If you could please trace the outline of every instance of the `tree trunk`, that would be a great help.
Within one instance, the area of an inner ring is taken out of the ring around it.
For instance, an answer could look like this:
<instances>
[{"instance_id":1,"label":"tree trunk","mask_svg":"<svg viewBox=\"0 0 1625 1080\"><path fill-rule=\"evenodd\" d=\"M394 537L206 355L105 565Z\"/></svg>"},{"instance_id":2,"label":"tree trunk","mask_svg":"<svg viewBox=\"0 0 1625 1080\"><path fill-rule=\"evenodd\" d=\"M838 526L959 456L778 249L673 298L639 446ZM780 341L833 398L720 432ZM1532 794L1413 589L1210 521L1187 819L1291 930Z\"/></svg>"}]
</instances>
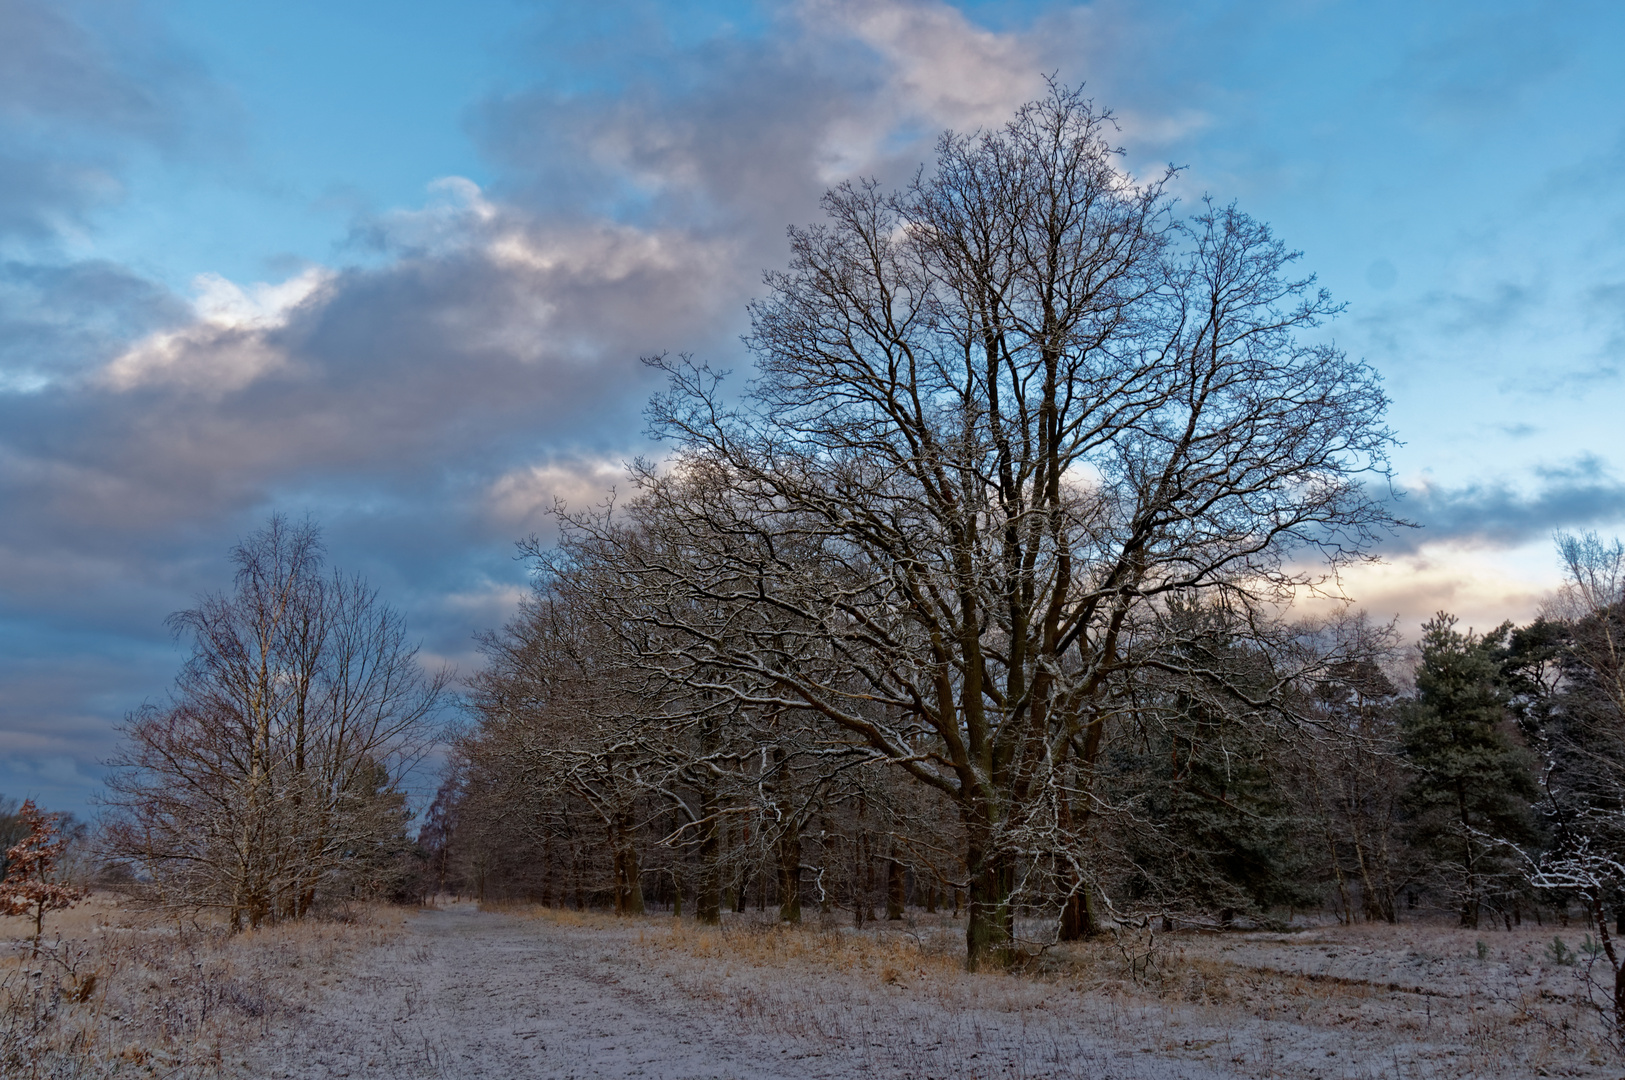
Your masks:
<instances>
[{"instance_id":1,"label":"tree trunk","mask_svg":"<svg viewBox=\"0 0 1625 1080\"><path fill-rule=\"evenodd\" d=\"M1463 830L1465 877L1465 891L1460 918L1460 927L1477 929L1479 922L1479 903L1474 850L1469 816L1464 788L1458 782L1457 791L1459 819Z\"/></svg>"},{"instance_id":2,"label":"tree trunk","mask_svg":"<svg viewBox=\"0 0 1625 1080\"><path fill-rule=\"evenodd\" d=\"M614 846L614 876L616 912L620 915L643 915L645 907L641 884L641 870L635 844L633 824L629 812L617 815L611 829L612 842Z\"/></svg>"},{"instance_id":3,"label":"tree trunk","mask_svg":"<svg viewBox=\"0 0 1625 1080\"><path fill-rule=\"evenodd\" d=\"M1099 932L1089 894L1088 886L1074 879L1074 886L1063 907L1060 931L1060 941L1078 941L1094 935Z\"/></svg>"},{"instance_id":4,"label":"tree trunk","mask_svg":"<svg viewBox=\"0 0 1625 1080\"><path fill-rule=\"evenodd\" d=\"M990 964L1001 966L1009 961L1012 941L1010 895L1013 877L1006 858L973 848L966 862L971 869L968 908L966 970L977 971Z\"/></svg>"},{"instance_id":5,"label":"tree trunk","mask_svg":"<svg viewBox=\"0 0 1625 1080\"><path fill-rule=\"evenodd\" d=\"M802 853L799 829L793 819L787 816L785 825L778 842L780 917L782 922L801 923L801 861Z\"/></svg>"},{"instance_id":6,"label":"tree trunk","mask_svg":"<svg viewBox=\"0 0 1625 1080\"><path fill-rule=\"evenodd\" d=\"M696 918L698 922L713 925L719 924L722 905L721 862L721 840L715 817L715 796L714 787L702 791L702 813L706 816L699 845L700 873L695 902Z\"/></svg>"}]
</instances>

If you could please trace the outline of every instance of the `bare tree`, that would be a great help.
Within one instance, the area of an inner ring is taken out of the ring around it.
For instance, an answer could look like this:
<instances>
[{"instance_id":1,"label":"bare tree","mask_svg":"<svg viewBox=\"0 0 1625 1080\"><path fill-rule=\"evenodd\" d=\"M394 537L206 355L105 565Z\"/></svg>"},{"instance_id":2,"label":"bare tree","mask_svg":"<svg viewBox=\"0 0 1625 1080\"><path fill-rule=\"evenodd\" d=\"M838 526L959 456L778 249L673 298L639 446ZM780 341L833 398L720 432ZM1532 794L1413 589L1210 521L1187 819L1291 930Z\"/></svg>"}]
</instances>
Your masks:
<instances>
[{"instance_id":1,"label":"bare tree","mask_svg":"<svg viewBox=\"0 0 1625 1080\"><path fill-rule=\"evenodd\" d=\"M1562 535L1558 544L1568 577L1564 587L1547 607L1546 618L1566 629L1559 687L1540 735L1547 756L1541 808L1550 836L1546 850L1533 863L1532 884L1580 900L1595 931L1610 977L1607 989L1615 1025L1625 1030L1625 955L1609 929L1608 906L1613 906L1617 927L1625 915L1625 727L1625 545L1589 534L1579 537Z\"/></svg>"},{"instance_id":2,"label":"bare tree","mask_svg":"<svg viewBox=\"0 0 1625 1080\"><path fill-rule=\"evenodd\" d=\"M425 675L399 615L359 578L324 571L318 530L276 516L231 553L237 568L235 593L210 595L169 620L177 634L191 639L192 652L167 706L145 708L129 717L109 788L116 816L109 834L112 854L138 864L165 902L223 909L235 927L306 914L324 889L377 887L405 827L404 800L396 785L432 735L427 726L438 706L450 674Z\"/></svg>"},{"instance_id":3,"label":"bare tree","mask_svg":"<svg viewBox=\"0 0 1625 1080\"><path fill-rule=\"evenodd\" d=\"M936 171L894 196L869 183L840 186L825 197L829 224L791 231L793 262L751 309L758 378L733 405L704 365L662 360L673 386L651 406L653 427L678 448L671 467L636 470L637 497L621 513L568 516L560 565L606 564L597 600L619 623L644 627L654 645L639 662L694 696L729 697L754 712L803 710L952 801L961 821L970 899L966 954L973 967L1009 946L1017 876L1035 857L1072 859L1083 881L1093 873L1078 857L1097 809L1091 784L1111 728L1133 709L1137 678L1264 705L1290 672L1242 686L1173 612L1207 604L1262 646L1278 606L1361 554L1390 520L1361 481L1386 469L1385 398L1371 369L1303 335L1336 309L1268 229L1233 208L1205 206L1189 222L1175 222L1161 181L1138 183L1121 172L1109 116L1058 87L998 131L942 137Z\"/></svg>"}]
</instances>

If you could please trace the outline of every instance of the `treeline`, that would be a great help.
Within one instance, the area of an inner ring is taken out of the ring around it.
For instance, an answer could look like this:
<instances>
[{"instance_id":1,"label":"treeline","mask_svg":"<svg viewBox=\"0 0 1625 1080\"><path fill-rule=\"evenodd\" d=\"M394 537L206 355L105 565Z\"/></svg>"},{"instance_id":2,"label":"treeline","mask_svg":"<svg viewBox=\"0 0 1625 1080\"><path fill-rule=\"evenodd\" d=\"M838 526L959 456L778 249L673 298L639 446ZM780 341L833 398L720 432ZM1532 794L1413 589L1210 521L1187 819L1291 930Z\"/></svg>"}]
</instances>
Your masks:
<instances>
[{"instance_id":1,"label":"treeline","mask_svg":"<svg viewBox=\"0 0 1625 1080\"><path fill-rule=\"evenodd\" d=\"M1076 848L1012 860L1011 903L1040 936L1076 939L1110 921L1152 918L1182 925L1281 924L1295 911L1330 912L1342 921L1389 921L1447 910L1470 928L1594 909L1605 922L1625 919L1625 878L1618 870L1584 881L1580 862L1617 859L1625 820L1625 658L1612 651L1625 621L1620 595L1597 607L1587 584L1599 566L1619 572L1620 549L1566 538L1570 584L1536 622L1473 634L1443 613L1422 626L1418 645L1402 649L1396 628L1356 616L1301 630L1301 648L1336 657L1256 706L1220 710L1178 695L1143 694L1117 726L1096 776L1070 781L1091 803L1070 813ZM902 918L906 908L961 913L969 886L956 810L856 740L836 738L814 713L721 708L677 721L593 646L593 628L544 579L517 619L483 642L489 664L475 679L475 719L419 834L420 889L633 913L652 906L713 921L725 910L769 910L795 922L809 909L855 922ZM1215 619L1213 649L1234 648Z\"/></svg>"},{"instance_id":2,"label":"treeline","mask_svg":"<svg viewBox=\"0 0 1625 1080\"><path fill-rule=\"evenodd\" d=\"M1592 538L1563 541L1569 584L1541 621L1471 634L1441 614L1407 653L1396 629L1355 614L1309 626L1290 617L1294 598L1328 587L1393 529L1385 397L1377 374L1328 343L1318 328L1339 309L1266 225L1206 200L1183 217L1160 179L1125 173L1110 116L1059 85L997 130L941 137L936 167L897 192L858 182L827 193L825 224L791 231L792 260L750 308L754 378L739 391L690 357L650 358L670 379L647 413L669 456L632 467L630 497L559 517L557 544L527 543L536 589L509 626L489 634L446 780L410 846L400 785L446 685L420 671L397 616L358 580L324 571L317 536L278 519L236 551L237 588L174 618L194 651L169 701L132 715L115 779L112 847L156 900L217 908L237 926L305 914L325 898L370 891L461 892L635 913L655 904L709 922L752 905L794 922L813 910L862 922L933 910L964 916L968 966L1001 960L1028 942L1079 938L1128 921L1259 925L1329 905L1348 922L1448 907L1467 926L1583 907L1610 962L1625 882L1624 553Z\"/></svg>"},{"instance_id":3,"label":"treeline","mask_svg":"<svg viewBox=\"0 0 1625 1080\"><path fill-rule=\"evenodd\" d=\"M1057 86L999 130L941 138L936 167L896 193L867 182L830 191L825 224L791 231L792 261L750 308L754 379L739 392L689 357L651 359L670 379L647 414L671 455L633 467L629 499L560 516L558 544L529 543L537 589L515 622L484 640L488 663L471 696L476 719L422 834L432 887L636 912L654 902L713 921L729 906L895 919L911 906L963 913L971 967L1035 939L1076 938L1127 920L1264 923L1330 904L1347 921L1446 906L1471 926L1582 900L1598 925L1619 900L1610 844L1619 674L1606 652L1619 611L1617 548L1567 541L1568 604L1532 626L1465 633L1443 614L1425 627L1418 655L1402 654L1396 629L1353 616L1309 627L1288 618L1292 604L1403 524L1380 497L1391 440L1379 378L1315 332L1338 309L1268 228L1234 208L1204 203L1182 218L1159 180L1128 177L1109 141L1110 117Z\"/></svg>"}]
</instances>

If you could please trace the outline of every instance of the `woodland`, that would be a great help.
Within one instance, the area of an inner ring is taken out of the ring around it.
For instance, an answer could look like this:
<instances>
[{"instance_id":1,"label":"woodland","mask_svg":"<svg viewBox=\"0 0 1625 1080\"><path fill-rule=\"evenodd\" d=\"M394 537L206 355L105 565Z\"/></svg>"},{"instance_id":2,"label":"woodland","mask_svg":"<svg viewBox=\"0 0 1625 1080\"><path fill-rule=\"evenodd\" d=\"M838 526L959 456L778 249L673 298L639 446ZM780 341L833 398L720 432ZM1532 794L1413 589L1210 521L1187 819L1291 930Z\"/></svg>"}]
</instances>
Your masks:
<instances>
[{"instance_id":1,"label":"woodland","mask_svg":"<svg viewBox=\"0 0 1625 1080\"><path fill-rule=\"evenodd\" d=\"M522 542L534 585L512 621L480 638L485 663L454 700L451 673L424 671L401 617L361 580L326 568L317 528L277 517L233 552L236 586L171 619L192 652L168 699L129 716L97 848L119 887L165 908L214 911L234 930L268 926L359 897L421 902L443 895L719 924L729 912L863 927L931 915L956 925L970 971L1008 968L1053 946L1135 928L1214 931L1439 919L1482 930L1580 919L1615 1024L1625 1017L1625 722L1625 547L1590 535L1556 538L1566 583L1533 622L1474 629L1441 612L1418 630L1340 604L1339 574L1409 525L1389 483L1387 399L1377 372L1332 345L1323 327L1340 309L1271 229L1230 204L1178 205L1169 181L1125 174L1110 115L1058 85L998 130L942 136L935 164L897 191L858 181L828 192L823 223L790 230L792 257L750 308L749 376L736 380L688 354L648 358L669 380L646 414L664 454L631 466L625 491L593 508L558 507L556 535ZM432 751L444 764L437 794L414 826L405 786Z\"/></svg>"}]
</instances>

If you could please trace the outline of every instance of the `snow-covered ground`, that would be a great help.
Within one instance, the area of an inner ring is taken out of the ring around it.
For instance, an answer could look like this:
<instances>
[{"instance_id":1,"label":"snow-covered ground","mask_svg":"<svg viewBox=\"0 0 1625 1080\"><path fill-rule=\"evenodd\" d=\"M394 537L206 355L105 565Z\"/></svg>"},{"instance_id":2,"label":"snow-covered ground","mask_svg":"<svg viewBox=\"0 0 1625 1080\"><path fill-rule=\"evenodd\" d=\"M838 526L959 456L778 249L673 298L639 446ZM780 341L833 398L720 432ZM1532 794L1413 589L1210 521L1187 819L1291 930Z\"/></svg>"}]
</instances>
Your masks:
<instances>
[{"instance_id":1,"label":"snow-covered ground","mask_svg":"<svg viewBox=\"0 0 1625 1080\"><path fill-rule=\"evenodd\" d=\"M1620 1061L1585 1030L1594 1017L1574 997L1581 987L1572 967L1541 963L1542 931L1473 934L1420 927L1331 928L1299 934L1176 935L1157 947L1162 978L1131 980L1119 951L1108 943L1051 952L1036 973L968 975L957 968L955 924L881 926L879 936L838 928L786 930L742 920L720 931L659 918L627 919L536 911L494 912L454 905L412 916L403 932L361 954L301 1014L277 1025L245 1061L252 1075L269 1077L490 1078L1054 1078L1419 1077L1620 1076Z\"/></svg>"},{"instance_id":2,"label":"snow-covered ground","mask_svg":"<svg viewBox=\"0 0 1625 1080\"><path fill-rule=\"evenodd\" d=\"M930 1078L1151 1080L1282 1077L1306 1080L1586 1077L1616 1080L1625 1068L1583 979L1590 953L1582 926L1465 930L1443 922L1306 927L1294 932L1131 934L1045 950L1011 974L962 971L963 921L919 913L855 930L833 912L794 929L774 923L771 912L729 915L721 928L655 915L639 918L526 908L492 911L461 903L417 912L373 904L233 936L220 925L176 919L104 895L54 919L37 958L20 919L0 920L0 1076L94 1080L105 1078L513 1078Z\"/></svg>"},{"instance_id":3,"label":"snow-covered ground","mask_svg":"<svg viewBox=\"0 0 1625 1080\"><path fill-rule=\"evenodd\" d=\"M728 980L750 966L649 940L670 929L660 923L557 920L481 912L471 905L458 905L416 917L407 934L373 952L314 1009L260 1048L252 1071L271 1077L489 1078L820 1078L1021 1076L1155 1078L1233 1076L1192 1060L1176 1061L1115 1045L1111 1032L1074 1028L1054 1013L912 998L896 986L907 974L889 973L885 984L860 971L846 973L853 994L829 993L834 987L793 968L755 973L790 981L783 1004L764 1001L763 987L730 989Z\"/></svg>"}]
</instances>

